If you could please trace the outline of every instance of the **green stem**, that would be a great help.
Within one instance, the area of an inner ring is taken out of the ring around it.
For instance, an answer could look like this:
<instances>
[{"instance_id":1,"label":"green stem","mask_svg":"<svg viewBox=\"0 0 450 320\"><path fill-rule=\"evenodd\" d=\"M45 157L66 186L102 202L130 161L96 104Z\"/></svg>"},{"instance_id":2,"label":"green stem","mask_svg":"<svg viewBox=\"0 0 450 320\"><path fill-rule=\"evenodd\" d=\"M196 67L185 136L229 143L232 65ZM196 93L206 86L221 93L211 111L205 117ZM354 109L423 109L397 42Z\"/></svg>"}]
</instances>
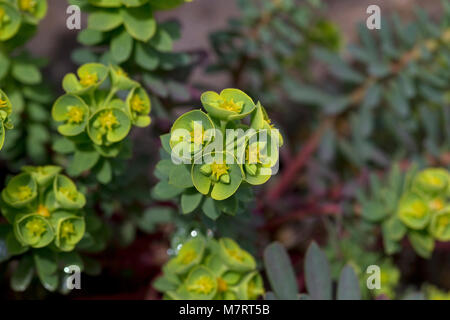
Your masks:
<instances>
[{"instance_id":1,"label":"green stem","mask_svg":"<svg viewBox=\"0 0 450 320\"><path fill-rule=\"evenodd\" d=\"M97 107L97 103L95 98L94 91L91 90L89 93L90 101L91 99L91 103L93 106L95 110Z\"/></svg>"},{"instance_id":2,"label":"green stem","mask_svg":"<svg viewBox=\"0 0 450 320\"><path fill-rule=\"evenodd\" d=\"M118 90L118 88L113 86L110 91L107 97L104 101L102 105L102 107L103 107L107 106L110 102L111 100L117 92Z\"/></svg>"}]
</instances>

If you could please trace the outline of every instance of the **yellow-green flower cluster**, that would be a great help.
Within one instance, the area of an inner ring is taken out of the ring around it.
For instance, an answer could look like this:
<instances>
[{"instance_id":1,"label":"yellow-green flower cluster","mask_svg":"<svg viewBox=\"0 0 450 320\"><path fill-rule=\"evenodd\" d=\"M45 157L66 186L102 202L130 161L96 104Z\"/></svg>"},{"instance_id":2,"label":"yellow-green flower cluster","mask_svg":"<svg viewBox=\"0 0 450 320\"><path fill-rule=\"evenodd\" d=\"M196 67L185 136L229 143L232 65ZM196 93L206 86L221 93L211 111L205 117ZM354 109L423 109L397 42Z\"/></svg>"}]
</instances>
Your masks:
<instances>
[{"instance_id":1,"label":"yellow-green flower cluster","mask_svg":"<svg viewBox=\"0 0 450 320\"><path fill-rule=\"evenodd\" d=\"M79 192L73 181L60 173L62 168L55 166L33 167L27 167L22 168L22 173L10 179L7 185L2 191L0 205L2 213L13 228L13 237L19 246L23 246L24 251L28 248L39 248L50 246L60 251L71 251L82 238L85 231L85 220L81 210L86 203L85 196Z\"/></svg>"},{"instance_id":2,"label":"yellow-green flower cluster","mask_svg":"<svg viewBox=\"0 0 450 320\"><path fill-rule=\"evenodd\" d=\"M427 285L425 288L425 294L427 299L430 300L450 300L450 291L445 291L441 290L436 287L431 285Z\"/></svg>"},{"instance_id":3,"label":"yellow-green flower cluster","mask_svg":"<svg viewBox=\"0 0 450 320\"><path fill-rule=\"evenodd\" d=\"M391 175L389 180L391 185L386 188L379 188L377 197L363 204L363 217L373 222L381 222L385 248L388 253L398 252L401 247L400 242L406 235L414 249L421 257L429 258L433 252L435 241L450 241L450 175L448 170L443 168L429 168L416 173L410 171L404 180L396 168Z\"/></svg>"},{"instance_id":4,"label":"yellow-green flower cluster","mask_svg":"<svg viewBox=\"0 0 450 320\"><path fill-rule=\"evenodd\" d=\"M256 263L253 257L230 238L212 239L206 239L200 236L185 242L176 256L169 260L163 268L164 274L154 282L155 288L164 293L164 299L183 300L253 300L264 294L263 281L256 268Z\"/></svg>"},{"instance_id":5,"label":"yellow-green flower cluster","mask_svg":"<svg viewBox=\"0 0 450 320\"><path fill-rule=\"evenodd\" d=\"M63 87L66 93L53 104L52 115L54 120L61 123L58 128L58 132L80 145L92 144L103 157L116 157L121 147L120 143L126 138L132 126L145 127L149 125L151 121L149 115L151 107L151 102L145 90L135 81L131 80L121 68L112 66L108 67L98 63L88 63L79 68L76 75L72 73L66 75L63 81ZM126 92L126 99L121 99L117 92Z\"/></svg>"},{"instance_id":6,"label":"yellow-green flower cluster","mask_svg":"<svg viewBox=\"0 0 450 320\"><path fill-rule=\"evenodd\" d=\"M170 156L172 160L164 159L156 166L157 175L162 181L155 187L154 197L162 199L168 195L177 196L181 194L183 214L193 212L202 202L202 198L206 199L203 206L205 214L213 219L217 219L221 212L234 215L239 207L238 202L242 199L239 195L244 189L254 185L262 185L268 181L275 171L279 155L279 148L283 143L281 135L271 122L264 108L260 102L255 103L247 94L240 90L228 88L219 93L210 91L202 94L201 99L205 112L201 110L192 110L181 115L174 123L169 134L162 135L163 148ZM218 207L219 200L228 208Z\"/></svg>"},{"instance_id":7,"label":"yellow-green flower cluster","mask_svg":"<svg viewBox=\"0 0 450 320\"><path fill-rule=\"evenodd\" d=\"M12 110L12 105L10 101L6 95L1 89L0 92L0 150L2 149L5 139L5 133L6 129L10 129L13 127L11 122L9 119L9 115L11 114Z\"/></svg>"}]
</instances>

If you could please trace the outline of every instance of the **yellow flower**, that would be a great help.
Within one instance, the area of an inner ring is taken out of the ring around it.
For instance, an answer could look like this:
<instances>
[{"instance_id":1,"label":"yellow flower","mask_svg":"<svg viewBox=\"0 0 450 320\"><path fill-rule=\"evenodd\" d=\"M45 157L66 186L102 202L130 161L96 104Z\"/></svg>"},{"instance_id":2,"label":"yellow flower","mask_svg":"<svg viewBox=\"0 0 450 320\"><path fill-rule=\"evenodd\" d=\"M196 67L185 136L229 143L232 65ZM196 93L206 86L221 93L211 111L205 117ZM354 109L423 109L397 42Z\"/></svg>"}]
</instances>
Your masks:
<instances>
[{"instance_id":1,"label":"yellow flower","mask_svg":"<svg viewBox=\"0 0 450 320\"><path fill-rule=\"evenodd\" d=\"M0 8L0 26L1 26L3 21L6 16L6 13L4 9L2 8Z\"/></svg>"},{"instance_id":2,"label":"yellow flower","mask_svg":"<svg viewBox=\"0 0 450 320\"><path fill-rule=\"evenodd\" d=\"M102 113L99 118L99 122L102 129L105 129L112 130L113 126L118 125L119 125L119 123L116 117L113 113L114 112L110 110Z\"/></svg>"},{"instance_id":3,"label":"yellow flower","mask_svg":"<svg viewBox=\"0 0 450 320\"><path fill-rule=\"evenodd\" d=\"M98 77L96 73L86 73L80 76L80 82L82 86L87 87L96 84L98 80Z\"/></svg>"},{"instance_id":4,"label":"yellow flower","mask_svg":"<svg viewBox=\"0 0 450 320\"><path fill-rule=\"evenodd\" d=\"M42 216L47 218L50 217L50 213L48 209L43 205L41 205L43 204L39 205L37 212L38 215Z\"/></svg>"},{"instance_id":5,"label":"yellow flower","mask_svg":"<svg viewBox=\"0 0 450 320\"><path fill-rule=\"evenodd\" d=\"M179 255L179 258L181 263L186 265L191 263L196 257L197 256L195 251L191 249L189 250L181 251Z\"/></svg>"},{"instance_id":6,"label":"yellow flower","mask_svg":"<svg viewBox=\"0 0 450 320\"><path fill-rule=\"evenodd\" d=\"M217 180L219 180L221 176L227 174L229 169L229 168L225 163L219 164L214 161L211 165L212 175L216 177Z\"/></svg>"},{"instance_id":7,"label":"yellow flower","mask_svg":"<svg viewBox=\"0 0 450 320\"><path fill-rule=\"evenodd\" d=\"M31 236L40 237L46 230L45 223L40 219L33 218L35 219L32 219L26 223L25 228L33 235Z\"/></svg>"},{"instance_id":8,"label":"yellow flower","mask_svg":"<svg viewBox=\"0 0 450 320\"><path fill-rule=\"evenodd\" d=\"M145 104L143 100L138 96L140 95L135 94L131 100L130 105L131 103L131 109L136 112L139 113L143 112L145 108Z\"/></svg>"},{"instance_id":9,"label":"yellow flower","mask_svg":"<svg viewBox=\"0 0 450 320\"><path fill-rule=\"evenodd\" d=\"M244 258L240 250L238 249L227 249L227 253L235 260L242 262L244 259Z\"/></svg>"},{"instance_id":10,"label":"yellow flower","mask_svg":"<svg viewBox=\"0 0 450 320\"><path fill-rule=\"evenodd\" d=\"M191 142L196 143L194 144L202 145L204 141L205 130L204 129L202 125L197 123L198 122L193 122L191 126L195 129L190 132L191 138Z\"/></svg>"},{"instance_id":11,"label":"yellow flower","mask_svg":"<svg viewBox=\"0 0 450 320\"><path fill-rule=\"evenodd\" d=\"M15 194L15 197L20 200L25 200L31 197L32 195L32 191L30 187L28 186L20 186Z\"/></svg>"},{"instance_id":12,"label":"yellow flower","mask_svg":"<svg viewBox=\"0 0 450 320\"><path fill-rule=\"evenodd\" d=\"M219 107L226 110L235 112L239 113L242 110L244 103L242 102L243 101L235 103L233 99L228 100L224 99L219 103Z\"/></svg>"},{"instance_id":13,"label":"yellow flower","mask_svg":"<svg viewBox=\"0 0 450 320\"><path fill-rule=\"evenodd\" d=\"M427 211L426 212L426 208L421 201L417 200L416 200L412 203L411 208L413 210L409 211L409 215L412 217L417 218L423 218L425 215Z\"/></svg>"},{"instance_id":14,"label":"yellow flower","mask_svg":"<svg viewBox=\"0 0 450 320\"><path fill-rule=\"evenodd\" d=\"M119 76L128 77L128 75L122 68L118 68L116 71L116 74Z\"/></svg>"},{"instance_id":15,"label":"yellow flower","mask_svg":"<svg viewBox=\"0 0 450 320\"><path fill-rule=\"evenodd\" d=\"M33 13L34 12L36 8L36 4L37 4L35 0L19 0L19 8L23 11L27 11L31 13Z\"/></svg>"},{"instance_id":16,"label":"yellow flower","mask_svg":"<svg viewBox=\"0 0 450 320\"><path fill-rule=\"evenodd\" d=\"M69 221L64 221L61 226L61 238L69 239L74 233L75 235L74 224Z\"/></svg>"},{"instance_id":17,"label":"yellow flower","mask_svg":"<svg viewBox=\"0 0 450 320\"><path fill-rule=\"evenodd\" d=\"M8 105L6 100L7 99L3 100L0 94L0 108L4 108L8 107ZM1 11L0 12L0 21L1 19ZM0 9L1 10L1 7Z\"/></svg>"},{"instance_id":18,"label":"yellow flower","mask_svg":"<svg viewBox=\"0 0 450 320\"><path fill-rule=\"evenodd\" d=\"M77 124L82 122L83 120L84 112L82 108L80 107L75 106L71 106L67 109L69 110L66 115L68 119L67 120L68 122L73 124L73 123Z\"/></svg>"},{"instance_id":19,"label":"yellow flower","mask_svg":"<svg viewBox=\"0 0 450 320\"><path fill-rule=\"evenodd\" d=\"M207 276L200 276L199 278L194 281L194 283L188 286L187 289L189 291L207 295L208 294L214 289L214 280Z\"/></svg>"},{"instance_id":20,"label":"yellow flower","mask_svg":"<svg viewBox=\"0 0 450 320\"><path fill-rule=\"evenodd\" d=\"M61 187L59 190L59 192L60 192L69 199L73 201L75 201L77 197L77 192L69 188L65 187Z\"/></svg>"}]
</instances>

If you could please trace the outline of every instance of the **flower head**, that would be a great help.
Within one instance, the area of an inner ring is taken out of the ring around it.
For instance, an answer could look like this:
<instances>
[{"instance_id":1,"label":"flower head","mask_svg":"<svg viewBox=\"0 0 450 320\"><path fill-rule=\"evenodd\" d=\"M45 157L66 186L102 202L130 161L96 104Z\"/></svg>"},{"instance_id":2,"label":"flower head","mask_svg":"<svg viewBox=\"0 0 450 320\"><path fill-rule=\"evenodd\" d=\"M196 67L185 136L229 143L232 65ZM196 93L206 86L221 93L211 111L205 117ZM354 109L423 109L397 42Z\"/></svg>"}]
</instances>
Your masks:
<instances>
[{"instance_id":1,"label":"flower head","mask_svg":"<svg viewBox=\"0 0 450 320\"><path fill-rule=\"evenodd\" d=\"M119 125L119 123L117 119L112 110L108 110L110 111L106 111L101 114L98 120L102 129L105 129L112 130L114 126Z\"/></svg>"},{"instance_id":2,"label":"flower head","mask_svg":"<svg viewBox=\"0 0 450 320\"><path fill-rule=\"evenodd\" d=\"M220 179L222 175L228 174L229 167L226 164L222 163L217 163L214 161L211 165L212 176L214 176L216 180L218 180Z\"/></svg>"},{"instance_id":3,"label":"flower head","mask_svg":"<svg viewBox=\"0 0 450 320\"><path fill-rule=\"evenodd\" d=\"M61 225L61 237L67 239L68 239L75 234L75 231L73 223L69 221L64 221Z\"/></svg>"},{"instance_id":4,"label":"flower head","mask_svg":"<svg viewBox=\"0 0 450 320\"><path fill-rule=\"evenodd\" d=\"M216 104L220 107L219 108L235 112L240 113L243 107L244 103L243 101L235 102L233 98L229 99L223 99L219 102Z\"/></svg>"},{"instance_id":5,"label":"flower head","mask_svg":"<svg viewBox=\"0 0 450 320\"><path fill-rule=\"evenodd\" d=\"M80 76L80 84L84 87L88 87L93 85L97 83L98 82L98 78L97 73L91 73L87 72L81 75Z\"/></svg>"},{"instance_id":6,"label":"flower head","mask_svg":"<svg viewBox=\"0 0 450 320\"><path fill-rule=\"evenodd\" d=\"M36 0L19 0L19 6L20 10L24 11L28 11L28 12L32 13L35 11L37 3L36 4Z\"/></svg>"},{"instance_id":7,"label":"flower head","mask_svg":"<svg viewBox=\"0 0 450 320\"><path fill-rule=\"evenodd\" d=\"M143 100L141 99L139 95L135 94L131 100L131 108L134 112L141 113L145 110L145 104Z\"/></svg>"},{"instance_id":8,"label":"flower head","mask_svg":"<svg viewBox=\"0 0 450 320\"><path fill-rule=\"evenodd\" d=\"M187 287L187 290L193 292L206 295L210 293L214 290L215 286L214 280L212 279L208 276L204 275L205 276L201 276L197 279L191 284Z\"/></svg>"},{"instance_id":9,"label":"flower head","mask_svg":"<svg viewBox=\"0 0 450 320\"><path fill-rule=\"evenodd\" d=\"M72 124L78 124L82 122L83 121L84 113L83 109L80 107L74 106L72 106L68 108L67 117L67 121Z\"/></svg>"},{"instance_id":10,"label":"flower head","mask_svg":"<svg viewBox=\"0 0 450 320\"><path fill-rule=\"evenodd\" d=\"M28 186L19 186L17 192L15 193L15 197L21 201L25 200L31 197L32 195L32 191L30 187Z\"/></svg>"},{"instance_id":11,"label":"flower head","mask_svg":"<svg viewBox=\"0 0 450 320\"><path fill-rule=\"evenodd\" d=\"M30 232L33 237L39 237L46 231L46 227L44 222L40 219L35 218L30 220L26 223L25 228Z\"/></svg>"}]
</instances>

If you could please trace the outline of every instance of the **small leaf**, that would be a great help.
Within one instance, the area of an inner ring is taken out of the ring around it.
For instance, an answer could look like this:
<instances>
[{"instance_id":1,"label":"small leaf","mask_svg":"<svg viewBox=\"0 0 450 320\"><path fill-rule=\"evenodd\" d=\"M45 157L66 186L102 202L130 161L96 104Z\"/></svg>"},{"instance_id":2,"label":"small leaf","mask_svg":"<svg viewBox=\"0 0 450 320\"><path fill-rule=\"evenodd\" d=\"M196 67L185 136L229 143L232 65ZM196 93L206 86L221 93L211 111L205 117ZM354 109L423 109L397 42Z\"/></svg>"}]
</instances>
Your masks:
<instances>
[{"instance_id":1,"label":"small leaf","mask_svg":"<svg viewBox=\"0 0 450 320\"><path fill-rule=\"evenodd\" d=\"M337 300L361 300L361 296L360 287L358 279L354 270L350 265L346 265L342 270L340 275L337 292Z\"/></svg>"},{"instance_id":2,"label":"small leaf","mask_svg":"<svg viewBox=\"0 0 450 320\"><path fill-rule=\"evenodd\" d=\"M196 190L194 188L183 193L181 197L181 205L182 211L185 215L186 214L193 212L200 204L203 197L203 195Z\"/></svg>"},{"instance_id":3,"label":"small leaf","mask_svg":"<svg viewBox=\"0 0 450 320\"><path fill-rule=\"evenodd\" d=\"M118 10L114 9L104 10L94 12L89 15L88 20L88 28L99 31L108 31L112 30L121 25L123 21L121 15Z\"/></svg>"},{"instance_id":4,"label":"small leaf","mask_svg":"<svg viewBox=\"0 0 450 320\"><path fill-rule=\"evenodd\" d=\"M68 174L72 176L77 176L86 171L94 167L97 162L98 162L99 158L99 154L95 151L87 151L77 150L67 170Z\"/></svg>"},{"instance_id":5,"label":"small leaf","mask_svg":"<svg viewBox=\"0 0 450 320\"><path fill-rule=\"evenodd\" d=\"M277 298L281 300L298 300L298 291L299 291L295 274L289 257L284 247L279 243L276 242L269 245L264 252L264 263L271 286Z\"/></svg>"},{"instance_id":6,"label":"small leaf","mask_svg":"<svg viewBox=\"0 0 450 320\"><path fill-rule=\"evenodd\" d=\"M34 273L33 260L30 255L25 255L20 261L18 266L13 273L11 280L11 288L15 291L22 292L26 290L30 283L33 277Z\"/></svg>"},{"instance_id":7,"label":"small leaf","mask_svg":"<svg viewBox=\"0 0 450 320\"><path fill-rule=\"evenodd\" d=\"M147 5L141 7L122 9L121 13L125 27L130 35L136 39L141 41L146 42L151 39L154 35L156 31L156 22L153 16L151 8Z\"/></svg>"},{"instance_id":8,"label":"small leaf","mask_svg":"<svg viewBox=\"0 0 450 320\"><path fill-rule=\"evenodd\" d=\"M306 253L305 260L305 270L306 286L309 294L312 300L331 300L332 296L332 283L331 278L330 267L327 259L325 255L318 246L315 242L312 242L308 249Z\"/></svg>"},{"instance_id":9,"label":"small leaf","mask_svg":"<svg viewBox=\"0 0 450 320\"><path fill-rule=\"evenodd\" d=\"M123 31L113 38L111 42L111 52L112 56L117 63L122 63L127 60L130 56L133 48L133 40L130 36L126 31L127 30L123 30Z\"/></svg>"},{"instance_id":10,"label":"small leaf","mask_svg":"<svg viewBox=\"0 0 450 320\"><path fill-rule=\"evenodd\" d=\"M208 197L204 202L202 206L202 210L204 214L208 217L213 220L217 220L221 213L215 205L215 204L213 199Z\"/></svg>"}]
</instances>

